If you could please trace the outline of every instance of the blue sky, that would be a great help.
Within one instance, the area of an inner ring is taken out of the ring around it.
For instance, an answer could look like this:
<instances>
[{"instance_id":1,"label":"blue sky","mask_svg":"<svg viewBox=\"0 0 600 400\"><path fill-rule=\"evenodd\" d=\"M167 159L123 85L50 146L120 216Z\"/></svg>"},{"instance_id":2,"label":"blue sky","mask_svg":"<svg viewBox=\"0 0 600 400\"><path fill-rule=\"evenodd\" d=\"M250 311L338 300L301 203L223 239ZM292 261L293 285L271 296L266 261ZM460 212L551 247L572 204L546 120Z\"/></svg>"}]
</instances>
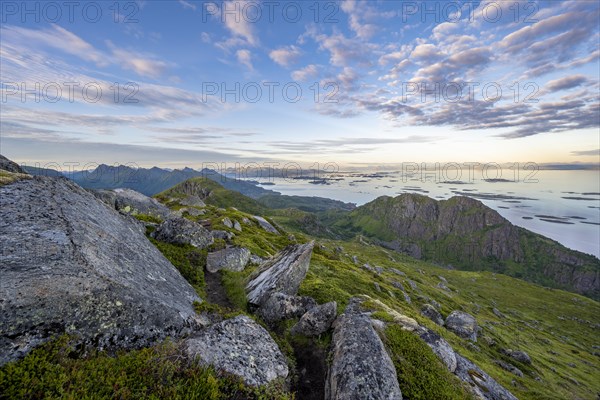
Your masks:
<instances>
[{"instance_id":1,"label":"blue sky","mask_svg":"<svg viewBox=\"0 0 600 400\"><path fill-rule=\"evenodd\" d=\"M62 2L4 2L1 6L0 79L2 83L1 153L20 162L114 162L169 166L199 166L203 162L238 162L275 160L350 165L414 162L598 162L600 144L599 53L600 4L596 1L479 1L475 2L329 1L312 2L262 1L154 1L80 2L71 9Z\"/></svg>"}]
</instances>

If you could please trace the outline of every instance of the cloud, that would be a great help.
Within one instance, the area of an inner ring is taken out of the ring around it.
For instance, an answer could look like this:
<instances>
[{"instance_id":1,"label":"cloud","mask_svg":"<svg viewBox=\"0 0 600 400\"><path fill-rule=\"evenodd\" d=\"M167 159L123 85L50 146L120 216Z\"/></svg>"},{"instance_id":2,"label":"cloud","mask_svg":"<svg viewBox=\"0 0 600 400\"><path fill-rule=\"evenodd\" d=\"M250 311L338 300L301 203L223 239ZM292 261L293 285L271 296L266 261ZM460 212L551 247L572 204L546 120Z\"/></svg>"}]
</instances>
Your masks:
<instances>
[{"instance_id":1,"label":"cloud","mask_svg":"<svg viewBox=\"0 0 600 400\"><path fill-rule=\"evenodd\" d=\"M190 9L194 11L197 9L197 6L194 4L188 1L184 0L178 0L178 2L182 5L184 9Z\"/></svg>"},{"instance_id":2,"label":"cloud","mask_svg":"<svg viewBox=\"0 0 600 400\"><path fill-rule=\"evenodd\" d=\"M158 78L164 73L167 68L167 64L165 62L147 57L135 52L122 49L117 47L108 41L108 44L112 51L112 55L117 63L125 69L126 69L136 72L138 75L151 78Z\"/></svg>"},{"instance_id":3,"label":"cloud","mask_svg":"<svg viewBox=\"0 0 600 400\"><path fill-rule=\"evenodd\" d=\"M284 67L288 67L297 61L301 54L300 49L296 46L292 45L290 46L284 47L274 50L269 53L269 57L275 62L280 65Z\"/></svg>"},{"instance_id":4,"label":"cloud","mask_svg":"<svg viewBox=\"0 0 600 400\"><path fill-rule=\"evenodd\" d=\"M239 49L241 50L237 50L236 55L238 62L244 65L250 70L254 70L254 68L252 62L252 55L250 51L246 49Z\"/></svg>"},{"instance_id":5,"label":"cloud","mask_svg":"<svg viewBox=\"0 0 600 400\"><path fill-rule=\"evenodd\" d=\"M218 18L224 22L225 26L233 36L243 38L250 46L256 46L260 43L258 37L250 21L245 18L239 10L242 10L245 4L252 1L242 0L226 0L220 5ZM223 10L237 10L237 11L230 13L225 12L223 15Z\"/></svg>"},{"instance_id":6,"label":"cloud","mask_svg":"<svg viewBox=\"0 0 600 400\"><path fill-rule=\"evenodd\" d=\"M292 79L296 81L306 81L315 77L318 76L319 71L319 67L317 65L311 64L299 70L293 71L291 74Z\"/></svg>"},{"instance_id":7,"label":"cloud","mask_svg":"<svg viewBox=\"0 0 600 400\"><path fill-rule=\"evenodd\" d=\"M587 77L579 74L577 75L573 75L550 81L545 85L544 89L548 92L554 92L562 90L569 89L581 86L590 82Z\"/></svg>"},{"instance_id":8,"label":"cloud","mask_svg":"<svg viewBox=\"0 0 600 400\"><path fill-rule=\"evenodd\" d=\"M600 155L600 149L596 149L594 150L587 150L573 151L570 153L574 156L588 156L599 157Z\"/></svg>"}]
</instances>

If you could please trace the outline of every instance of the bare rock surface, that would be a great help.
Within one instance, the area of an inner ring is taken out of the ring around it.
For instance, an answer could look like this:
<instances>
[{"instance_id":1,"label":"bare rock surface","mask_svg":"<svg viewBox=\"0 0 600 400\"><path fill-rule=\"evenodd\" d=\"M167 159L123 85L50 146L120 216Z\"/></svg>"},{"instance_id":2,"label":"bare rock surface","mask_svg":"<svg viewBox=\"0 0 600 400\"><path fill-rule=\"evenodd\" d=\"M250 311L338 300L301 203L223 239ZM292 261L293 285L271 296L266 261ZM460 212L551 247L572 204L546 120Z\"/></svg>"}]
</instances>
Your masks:
<instances>
[{"instance_id":1,"label":"bare rock surface","mask_svg":"<svg viewBox=\"0 0 600 400\"><path fill-rule=\"evenodd\" d=\"M145 214L160 218L165 220L172 212L165 206L156 200L131 189L122 188L110 190L98 190L92 191L96 196L110 206L121 212L134 215L139 214Z\"/></svg>"},{"instance_id":2,"label":"bare rock surface","mask_svg":"<svg viewBox=\"0 0 600 400\"><path fill-rule=\"evenodd\" d=\"M65 178L35 177L0 187L0 306L0 364L21 357L56 334L68 333L77 335L84 346L103 349L122 348L136 348L149 345L168 336L176 337L190 332L204 322L197 317L192 305L193 301L201 301L191 286L148 240L135 224L97 199L94 195Z\"/></svg>"},{"instance_id":3,"label":"bare rock surface","mask_svg":"<svg viewBox=\"0 0 600 400\"><path fill-rule=\"evenodd\" d=\"M446 328L462 338L468 339L476 342L477 340L478 325L474 317L467 313L460 311L454 310L456 311L451 312L446 319Z\"/></svg>"},{"instance_id":4,"label":"bare rock surface","mask_svg":"<svg viewBox=\"0 0 600 400\"><path fill-rule=\"evenodd\" d=\"M315 307L308 310L295 325L291 329L291 334L300 334L306 336L317 336L329 330L333 323L336 317L337 308L337 304L334 300L333 302L326 303Z\"/></svg>"},{"instance_id":5,"label":"bare rock surface","mask_svg":"<svg viewBox=\"0 0 600 400\"><path fill-rule=\"evenodd\" d=\"M285 319L300 317L308 311L317 305L314 299L310 297L298 296L292 296L277 292L270 296L257 311L257 314L263 318L266 322L276 322Z\"/></svg>"},{"instance_id":6,"label":"bare rock surface","mask_svg":"<svg viewBox=\"0 0 600 400\"><path fill-rule=\"evenodd\" d=\"M252 218L258 222L258 223L265 231L276 234L279 234L279 231L270 223L264 218L259 216L253 216Z\"/></svg>"},{"instance_id":7,"label":"bare rock surface","mask_svg":"<svg viewBox=\"0 0 600 400\"><path fill-rule=\"evenodd\" d=\"M246 384L256 386L266 384L278 378L286 378L289 372L286 360L277 345L267 331L250 318L246 316L239 316L211 326L186 340L185 345L187 356L197 359L200 363L214 366L218 370L223 371L241 377Z\"/></svg>"},{"instance_id":8,"label":"bare rock surface","mask_svg":"<svg viewBox=\"0 0 600 400\"><path fill-rule=\"evenodd\" d=\"M159 225L152 235L157 240L175 244L188 244L201 249L208 247L214 242L214 238L209 231L199 224L184 218L178 217L174 217L168 219Z\"/></svg>"},{"instance_id":9,"label":"bare rock surface","mask_svg":"<svg viewBox=\"0 0 600 400\"><path fill-rule=\"evenodd\" d=\"M297 294L300 285L304 279L309 268L314 242L296 245L290 245L277 254L271 259L263 263L260 269L247 285L246 290L248 302L255 306L261 306L273 293L278 292L293 296Z\"/></svg>"},{"instance_id":10,"label":"bare rock surface","mask_svg":"<svg viewBox=\"0 0 600 400\"><path fill-rule=\"evenodd\" d=\"M395 368L381 340L372 325L368 315L360 312L357 304L359 299L352 299L345 312L335 322L335 328L332 341L332 360L325 389L325 399L361 400L370 399L402 400L402 396L398 382Z\"/></svg>"},{"instance_id":11,"label":"bare rock surface","mask_svg":"<svg viewBox=\"0 0 600 400\"><path fill-rule=\"evenodd\" d=\"M208 254L206 267L209 272L213 273L223 269L231 271L242 271L249 262L251 253L248 249L241 247L230 247L214 252Z\"/></svg>"}]
</instances>

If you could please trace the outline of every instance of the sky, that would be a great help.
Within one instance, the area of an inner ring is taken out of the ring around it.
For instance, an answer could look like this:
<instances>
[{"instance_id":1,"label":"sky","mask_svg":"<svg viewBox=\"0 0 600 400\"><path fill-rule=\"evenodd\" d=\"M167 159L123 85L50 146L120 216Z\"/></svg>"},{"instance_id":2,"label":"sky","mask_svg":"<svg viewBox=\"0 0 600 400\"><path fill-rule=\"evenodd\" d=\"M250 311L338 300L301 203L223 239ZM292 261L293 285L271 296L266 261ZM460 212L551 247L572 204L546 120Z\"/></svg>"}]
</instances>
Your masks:
<instances>
[{"instance_id":1,"label":"sky","mask_svg":"<svg viewBox=\"0 0 600 400\"><path fill-rule=\"evenodd\" d=\"M52 163L84 166L88 163L132 163L140 166L199 167L204 163L301 162L305 165L334 163L351 166L411 162L475 162L598 163L600 159L600 1L303 1L147 1L53 2L0 2L0 78L1 84L0 153L23 164Z\"/></svg>"}]
</instances>

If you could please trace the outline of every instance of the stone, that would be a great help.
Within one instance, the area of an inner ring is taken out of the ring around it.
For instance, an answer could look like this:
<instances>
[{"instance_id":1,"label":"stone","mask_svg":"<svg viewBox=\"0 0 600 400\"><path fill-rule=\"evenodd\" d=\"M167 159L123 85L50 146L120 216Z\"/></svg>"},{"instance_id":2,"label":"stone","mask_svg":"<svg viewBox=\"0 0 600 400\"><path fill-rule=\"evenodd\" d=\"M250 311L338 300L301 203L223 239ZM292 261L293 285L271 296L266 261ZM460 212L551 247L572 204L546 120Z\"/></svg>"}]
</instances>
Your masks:
<instances>
[{"instance_id":1,"label":"stone","mask_svg":"<svg viewBox=\"0 0 600 400\"><path fill-rule=\"evenodd\" d=\"M162 219L167 219L171 214L171 210L154 199L131 189L121 188L110 190L96 190L91 192L111 207L123 213L134 215L141 214L153 216Z\"/></svg>"},{"instance_id":2,"label":"stone","mask_svg":"<svg viewBox=\"0 0 600 400\"><path fill-rule=\"evenodd\" d=\"M209 272L213 273L223 269L226 270L238 272L244 270L248 263L249 262L251 253L248 249L241 247L230 247L212 253L208 253L206 267Z\"/></svg>"},{"instance_id":3,"label":"stone","mask_svg":"<svg viewBox=\"0 0 600 400\"><path fill-rule=\"evenodd\" d=\"M389 270L396 274L400 276L405 276L407 275L403 272L397 269L393 268L392 268Z\"/></svg>"},{"instance_id":4,"label":"stone","mask_svg":"<svg viewBox=\"0 0 600 400\"><path fill-rule=\"evenodd\" d=\"M305 244L291 245L287 247L272 258L262 264L260 269L251 278L246 287L247 298L249 303L255 306L261 306L274 292L280 292L289 295L296 295L300 285L304 279L309 268L314 242L310 242Z\"/></svg>"},{"instance_id":5,"label":"stone","mask_svg":"<svg viewBox=\"0 0 600 400\"><path fill-rule=\"evenodd\" d=\"M228 241L232 240L235 236L233 233L221 230L214 230L210 232L212 237L215 239L219 239Z\"/></svg>"},{"instance_id":6,"label":"stone","mask_svg":"<svg viewBox=\"0 0 600 400\"><path fill-rule=\"evenodd\" d=\"M467 359L456 353L457 365L455 372L454 372L457 377L468 384L472 393L479 399L486 400L517 400L516 397L473 363Z\"/></svg>"},{"instance_id":7,"label":"stone","mask_svg":"<svg viewBox=\"0 0 600 400\"><path fill-rule=\"evenodd\" d=\"M212 365L216 370L226 372L239 377L248 385L255 386L264 385L278 378L286 378L289 372L285 357L267 331L250 318L246 316L240 316L220 322L207 328L195 335L185 340L185 351L188 357L195 360L202 365Z\"/></svg>"},{"instance_id":8,"label":"stone","mask_svg":"<svg viewBox=\"0 0 600 400\"><path fill-rule=\"evenodd\" d=\"M250 257L250 263L258 265L262 264L262 263L266 260L261 257L253 254Z\"/></svg>"},{"instance_id":9,"label":"stone","mask_svg":"<svg viewBox=\"0 0 600 400\"><path fill-rule=\"evenodd\" d=\"M252 218L258 222L259 226L265 230L265 231L276 234L279 234L279 231L270 223L264 218L259 216L253 216Z\"/></svg>"},{"instance_id":10,"label":"stone","mask_svg":"<svg viewBox=\"0 0 600 400\"><path fill-rule=\"evenodd\" d=\"M421 309L421 314L426 317L428 318L438 325L443 326L444 324L444 320L442 316L435 307L429 304L424 304L422 308Z\"/></svg>"},{"instance_id":11,"label":"stone","mask_svg":"<svg viewBox=\"0 0 600 400\"><path fill-rule=\"evenodd\" d=\"M407 281L412 290L417 290L418 288L417 283L409 279Z\"/></svg>"},{"instance_id":12,"label":"stone","mask_svg":"<svg viewBox=\"0 0 600 400\"><path fill-rule=\"evenodd\" d=\"M310 297L292 296L277 292L268 298L258 310L257 313L261 318L267 322L271 323L291 318L296 318L301 316L318 304Z\"/></svg>"},{"instance_id":13,"label":"stone","mask_svg":"<svg viewBox=\"0 0 600 400\"><path fill-rule=\"evenodd\" d=\"M336 321L332 340L331 363L325 387L325 400L353 400L374 399L401 400L402 396L398 382L395 367L382 342L372 325L369 316L357 311L358 307L350 303L345 312ZM359 300L352 299L351 303Z\"/></svg>"},{"instance_id":14,"label":"stone","mask_svg":"<svg viewBox=\"0 0 600 400\"><path fill-rule=\"evenodd\" d=\"M202 199L199 196L195 195L189 195L179 201L180 204L185 206L194 207L206 207L206 205Z\"/></svg>"},{"instance_id":15,"label":"stone","mask_svg":"<svg viewBox=\"0 0 600 400\"><path fill-rule=\"evenodd\" d=\"M238 231L240 232L242 231L242 227L240 223L236 220L233 220L233 228Z\"/></svg>"},{"instance_id":16,"label":"stone","mask_svg":"<svg viewBox=\"0 0 600 400\"><path fill-rule=\"evenodd\" d=\"M423 328L422 332L419 335L432 350L442 361L446 366L450 372L454 373L456 369L457 365L457 361L455 352L447 341L433 331L426 328Z\"/></svg>"},{"instance_id":17,"label":"stone","mask_svg":"<svg viewBox=\"0 0 600 400\"><path fill-rule=\"evenodd\" d=\"M374 282L374 286L376 291L379 292L381 292L381 288L379 284L376 282Z\"/></svg>"},{"instance_id":18,"label":"stone","mask_svg":"<svg viewBox=\"0 0 600 400\"><path fill-rule=\"evenodd\" d=\"M460 311L454 310L456 311L451 312L446 319L446 328L454 333L460 337L471 340L476 343L477 337L478 327L477 323L474 317L467 313Z\"/></svg>"},{"instance_id":19,"label":"stone","mask_svg":"<svg viewBox=\"0 0 600 400\"><path fill-rule=\"evenodd\" d=\"M304 314L301 318L292 328L291 333L295 335L299 334L306 336L317 336L329 330L336 317L337 311L337 304L334 300L333 302L326 303L312 308Z\"/></svg>"},{"instance_id":20,"label":"stone","mask_svg":"<svg viewBox=\"0 0 600 400\"><path fill-rule=\"evenodd\" d=\"M405 292L405 288L404 287L400 282L396 281L391 281L392 286L393 286L398 289L404 292Z\"/></svg>"},{"instance_id":21,"label":"stone","mask_svg":"<svg viewBox=\"0 0 600 400\"><path fill-rule=\"evenodd\" d=\"M523 377L523 373L520 369L509 363L505 362L501 360L494 360L495 363L505 370L510 372L514 374L519 377Z\"/></svg>"},{"instance_id":22,"label":"stone","mask_svg":"<svg viewBox=\"0 0 600 400\"><path fill-rule=\"evenodd\" d=\"M1 155L0 156L0 170L4 170L9 172L23 174L27 174L27 172L21 168L18 164L7 158Z\"/></svg>"},{"instance_id":23,"label":"stone","mask_svg":"<svg viewBox=\"0 0 600 400\"><path fill-rule=\"evenodd\" d=\"M223 225L227 227L228 228L232 229L233 227L233 222L227 217L222 220Z\"/></svg>"},{"instance_id":24,"label":"stone","mask_svg":"<svg viewBox=\"0 0 600 400\"><path fill-rule=\"evenodd\" d=\"M192 207L185 207L180 209L174 213L176 216L181 217L186 213L190 216L195 217L201 216L206 214L206 210L202 210Z\"/></svg>"},{"instance_id":25,"label":"stone","mask_svg":"<svg viewBox=\"0 0 600 400\"><path fill-rule=\"evenodd\" d=\"M180 337L208 322L197 316L193 307L193 301L202 301L192 287L129 218L108 207L92 194L65 178L36 177L0 187L0 302L2 309L0 316L0 364L20 358L39 345L62 333L74 334L76 342L84 347L110 350L138 348L151 345L167 337Z\"/></svg>"},{"instance_id":26,"label":"stone","mask_svg":"<svg viewBox=\"0 0 600 400\"><path fill-rule=\"evenodd\" d=\"M522 351L515 351L508 349L503 351L505 354L517 361L524 364L531 364L532 362L530 357L526 352Z\"/></svg>"},{"instance_id":27,"label":"stone","mask_svg":"<svg viewBox=\"0 0 600 400\"><path fill-rule=\"evenodd\" d=\"M199 224L184 218L175 217L168 219L159 225L157 229L152 233L152 237L157 240L169 243L184 245L188 244L201 249L205 248L211 245L214 241L213 237L210 232Z\"/></svg>"}]
</instances>

